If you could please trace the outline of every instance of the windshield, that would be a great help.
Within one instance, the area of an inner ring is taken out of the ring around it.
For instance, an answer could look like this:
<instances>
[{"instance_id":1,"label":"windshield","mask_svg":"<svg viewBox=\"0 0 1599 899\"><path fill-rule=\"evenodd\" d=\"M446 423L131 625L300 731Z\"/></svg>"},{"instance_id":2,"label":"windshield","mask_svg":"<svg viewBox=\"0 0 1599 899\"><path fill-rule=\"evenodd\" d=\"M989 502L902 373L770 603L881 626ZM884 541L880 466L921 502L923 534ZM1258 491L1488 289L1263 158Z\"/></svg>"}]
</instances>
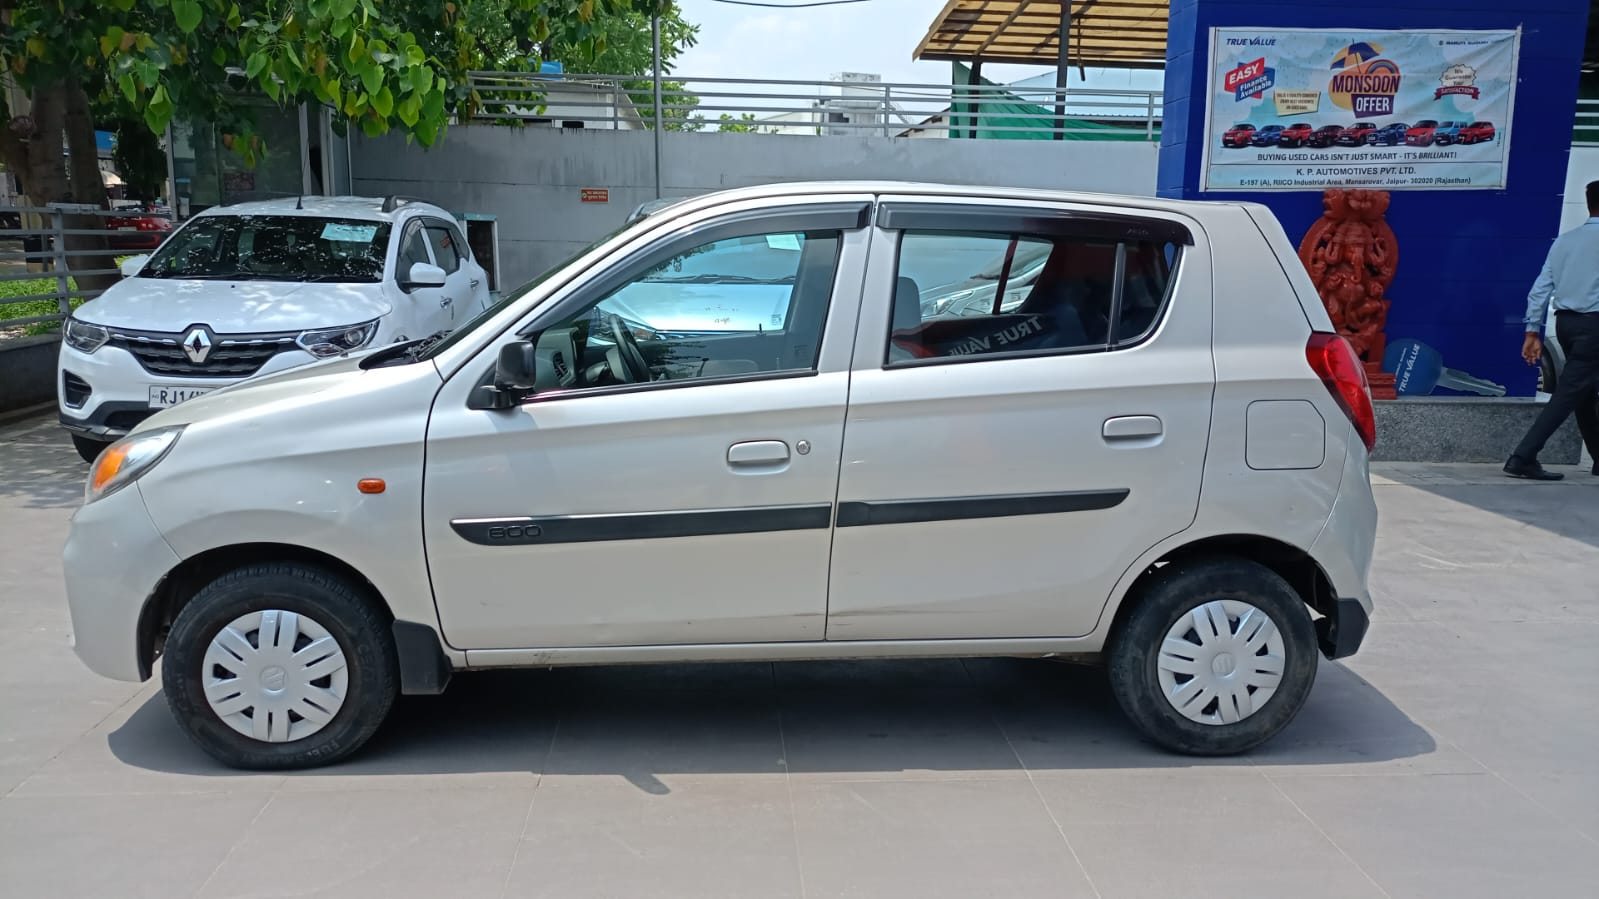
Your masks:
<instances>
[{"instance_id":1,"label":"windshield","mask_svg":"<svg viewBox=\"0 0 1599 899\"><path fill-rule=\"evenodd\" d=\"M161 246L139 273L139 277L207 279L345 282L371 283L381 281L390 227L389 223L305 216L214 215L194 219Z\"/></svg>"}]
</instances>

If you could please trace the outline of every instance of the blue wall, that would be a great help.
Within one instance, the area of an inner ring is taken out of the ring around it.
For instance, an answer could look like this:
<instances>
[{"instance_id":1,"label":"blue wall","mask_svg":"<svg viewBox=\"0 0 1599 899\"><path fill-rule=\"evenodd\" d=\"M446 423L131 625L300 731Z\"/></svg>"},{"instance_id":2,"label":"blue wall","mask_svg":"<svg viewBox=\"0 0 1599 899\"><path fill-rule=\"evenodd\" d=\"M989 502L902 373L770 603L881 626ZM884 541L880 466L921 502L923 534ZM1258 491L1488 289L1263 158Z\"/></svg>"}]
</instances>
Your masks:
<instances>
[{"instance_id":1,"label":"blue wall","mask_svg":"<svg viewBox=\"0 0 1599 899\"><path fill-rule=\"evenodd\" d=\"M1558 228L1589 1L1579 0L1171 0L1158 192L1164 197L1261 202L1273 210L1296 245L1321 214L1321 192L1241 193L1200 191L1210 28L1225 26L1307 28L1434 29L1522 29L1506 191L1394 191L1387 219L1399 238L1399 265L1388 295L1392 303L1386 330L1390 340L1414 336L1438 349L1445 365L1507 386L1510 395L1532 396L1537 374L1519 359L1525 298Z\"/></svg>"}]
</instances>

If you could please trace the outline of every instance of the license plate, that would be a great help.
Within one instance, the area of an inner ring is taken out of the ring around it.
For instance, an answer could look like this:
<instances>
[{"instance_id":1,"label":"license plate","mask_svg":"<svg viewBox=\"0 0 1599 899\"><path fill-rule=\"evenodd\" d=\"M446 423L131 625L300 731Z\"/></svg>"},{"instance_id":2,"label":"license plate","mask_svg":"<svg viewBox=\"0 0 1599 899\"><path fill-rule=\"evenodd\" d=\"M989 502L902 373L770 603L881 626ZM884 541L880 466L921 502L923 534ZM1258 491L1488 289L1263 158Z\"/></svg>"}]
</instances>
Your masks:
<instances>
[{"instance_id":1,"label":"license plate","mask_svg":"<svg viewBox=\"0 0 1599 899\"><path fill-rule=\"evenodd\" d=\"M209 392L211 388L173 387L149 386L149 406L153 408L163 408L173 406Z\"/></svg>"}]
</instances>

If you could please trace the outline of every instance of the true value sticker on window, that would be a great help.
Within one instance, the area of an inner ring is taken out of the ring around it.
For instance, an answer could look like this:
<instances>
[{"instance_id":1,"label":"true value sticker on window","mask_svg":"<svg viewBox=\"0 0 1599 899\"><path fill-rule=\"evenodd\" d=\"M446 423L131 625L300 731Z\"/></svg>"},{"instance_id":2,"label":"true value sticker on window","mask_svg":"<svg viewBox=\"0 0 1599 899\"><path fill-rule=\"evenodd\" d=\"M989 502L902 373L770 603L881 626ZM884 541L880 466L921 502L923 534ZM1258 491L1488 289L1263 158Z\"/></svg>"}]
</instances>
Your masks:
<instances>
[{"instance_id":1,"label":"true value sticker on window","mask_svg":"<svg viewBox=\"0 0 1599 899\"><path fill-rule=\"evenodd\" d=\"M320 237L325 240L341 242L364 243L370 243L376 234L377 225L363 225L333 222L329 222L324 225Z\"/></svg>"}]
</instances>

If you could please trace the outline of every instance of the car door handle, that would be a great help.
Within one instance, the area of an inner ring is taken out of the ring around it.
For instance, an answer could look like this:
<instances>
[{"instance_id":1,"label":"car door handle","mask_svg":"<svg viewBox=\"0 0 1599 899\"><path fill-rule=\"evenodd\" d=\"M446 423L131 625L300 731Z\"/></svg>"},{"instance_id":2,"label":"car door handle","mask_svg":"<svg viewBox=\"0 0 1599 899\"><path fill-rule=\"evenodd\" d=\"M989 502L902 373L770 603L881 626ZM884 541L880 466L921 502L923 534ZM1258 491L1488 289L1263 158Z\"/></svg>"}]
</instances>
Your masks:
<instances>
[{"instance_id":1,"label":"car door handle","mask_svg":"<svg viewBox=\"0 0 1599 899\"><path fill-rule=\"evenodd\" d=\"M476 278L472 278L469 282L470 287L475 289L480 285L481 281Z\"/></svg>"},{"instance_id":2,"label":"car door handle","mask_svg":"<svg viewBox=\"0 0 1599 899\"><path fill-rule=\"evenodd\" d=\"M778 440L759 440L736 443L727 448L727 461L730 466L759 466L786 464L790 459L789 447L785 442Z\"/></svg>"},{"instance_id":3,"label":"car door handle","mask_svg":"<svg viewBox=\"0 0 1599 899\"><path fill-rule=\"evenodd\" d=\"M1151 415L1110 417L1103 423L1102 436L1106 441L1125 440L1159 437L1163 434L1163 424L1159 418Z\"/></svg>"}]
</instances>

